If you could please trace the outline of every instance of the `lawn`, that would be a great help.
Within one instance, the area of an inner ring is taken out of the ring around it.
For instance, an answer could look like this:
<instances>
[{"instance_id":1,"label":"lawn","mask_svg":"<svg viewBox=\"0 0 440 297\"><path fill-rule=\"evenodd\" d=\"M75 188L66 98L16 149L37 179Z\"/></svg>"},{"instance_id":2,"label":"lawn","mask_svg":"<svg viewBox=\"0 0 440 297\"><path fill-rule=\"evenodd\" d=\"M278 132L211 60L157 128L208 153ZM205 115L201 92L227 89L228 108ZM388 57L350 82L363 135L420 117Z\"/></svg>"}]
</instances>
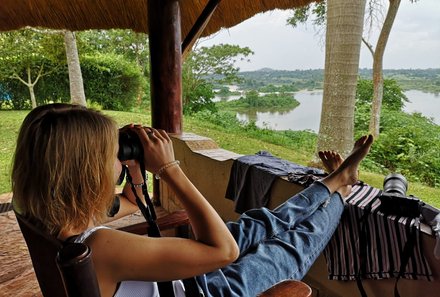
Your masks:
<instances>
[{"instance_id":1,"label":"lawn","mask_svg":"<svg viewBox=\"0 0 440 297\"><path fill-rule=\"evenodd\" d=\"M294 162L300 164L307 165L312 158L311 153L304 152L299 149L288 148L281 145L276 145L256 138L233 132L220 129L207 121L203 121L190 118L184 118L184 132L191 132L212 138L222 148L242 154L253 154L260 150L266 150L277 156ZM10 191L10 167L18 131L22 121L28 111L0 111L0 138L2 142L0 149L0 193L5 193ZM408 194L412 194L437 207L440 207L440 189L428 187L419 183L410 183ZM126 112L104 111L104 113L109 115L115 119L120 126L130 123L140 123L146 125L151 125L151 118L149 113L138 113ZM383 179L383 175L367 172L361 170L360 177L363 181L375 187L382 188Z\"/></svg>"}]
</instances>

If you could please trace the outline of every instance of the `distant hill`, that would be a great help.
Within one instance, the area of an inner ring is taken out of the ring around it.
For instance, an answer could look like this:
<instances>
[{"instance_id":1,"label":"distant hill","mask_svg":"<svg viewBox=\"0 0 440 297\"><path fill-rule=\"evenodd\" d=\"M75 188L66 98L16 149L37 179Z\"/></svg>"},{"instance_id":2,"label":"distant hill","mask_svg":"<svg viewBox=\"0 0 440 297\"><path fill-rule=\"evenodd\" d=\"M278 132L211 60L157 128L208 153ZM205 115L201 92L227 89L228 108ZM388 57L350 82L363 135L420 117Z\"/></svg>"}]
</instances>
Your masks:
<instances>
[{"instance_id":1,"label":"distant hill","mask_svg":"<svg viewBox=\"0 0 440 297\"><path fill-rule=\"evenodd\" d=\"M240 72L239 75L244 81L238 85L243 89L258 89L270 85L280 86L281 85L290 85L294 86L298 89L322 89L324 69L294 70L276 70L269 68L263 68L255 71L250 71ZM440 93L440 68L436 69L384 69L384 77L395 79L401 86L405 90L416 89L428 92ZM359 74L361 78L371 79L372 75L372 69L359 69Z\"/></svg>"}]
</instances>

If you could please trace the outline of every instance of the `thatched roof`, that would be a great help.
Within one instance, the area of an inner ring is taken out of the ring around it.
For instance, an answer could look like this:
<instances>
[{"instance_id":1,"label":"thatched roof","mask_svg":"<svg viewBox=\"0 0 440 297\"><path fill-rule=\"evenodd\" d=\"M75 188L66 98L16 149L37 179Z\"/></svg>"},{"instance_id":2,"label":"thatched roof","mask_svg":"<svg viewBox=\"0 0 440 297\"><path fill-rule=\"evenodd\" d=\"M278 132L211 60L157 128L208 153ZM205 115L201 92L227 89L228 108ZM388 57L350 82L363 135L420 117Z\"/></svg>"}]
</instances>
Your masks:
<instances>
[{"instance_id":1,"label":"thatched roof","mask_svg":"<svg viewBox=\"0 0 440 297\"><path fill-rule=\"evenodd\" d=\"M7 31L21 28L27 26L52 28L57 29L67 29L75 31L91 29L130 28L136 31L148 33L147 22L147 0L0 0L0 31ZM207 36L223 28L229 28L259 13L275 9L286 9L300 6L317 0L222 0L202 35ZM205 6L208 0L183 0L179 3L181 7L182 35L186 36Z\"/></svg>"}]
</instances>

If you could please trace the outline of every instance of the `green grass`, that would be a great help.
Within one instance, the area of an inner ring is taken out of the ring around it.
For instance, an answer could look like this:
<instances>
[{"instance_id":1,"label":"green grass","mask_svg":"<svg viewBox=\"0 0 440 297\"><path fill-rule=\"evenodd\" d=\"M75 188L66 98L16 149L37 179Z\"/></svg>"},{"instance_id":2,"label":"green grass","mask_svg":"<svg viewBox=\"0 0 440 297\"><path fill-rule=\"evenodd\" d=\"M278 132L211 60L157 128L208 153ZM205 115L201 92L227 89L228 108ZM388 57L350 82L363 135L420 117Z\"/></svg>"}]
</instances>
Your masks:
<instances>
[{"instance_id":1,"label":"green grass","mask_svg":"<svg viewBox=\"0 0 440 297\"><path fill-rule=\"evenodd\" d=\"M188 117L184 119L183 128L184 132L190 132L209 137L219 144L222 148L242 154L253 154L260 150L266 150L279 157L303 165L308 165L310 161L313 157L313 153L308 150L301 150L301 143L295 146L286 140L284 144L275 144L270 142L283 143L279 136L263 131L261 132L261 136L264 140L249 136L255 134L255 131L246 133L225 128L220 128L210 122ZM23 119L28 112L26 111L0 111L0 138L2 141L0 148L0 193L10 192L10 167L16 140L19 128ZM437 207L440 207L440 189L428 187L419 183L411 182L409 186L408 194L412 194ZM146 125L151 125L151 118L149 113L138 113L126 112L104 111L104 113L109 115L115 119L120 126L130 123L140 123ZM363 171L361 170L360 177L363 181L377 188L382 188L384 175Z\"/></svg>"},{"instance_id":2,"label":"green grass","mask_svg":"<svg viewBox=\"0 0 440 297\"><path fill-rule=\"evenodd\" d=\"M0 137L1 141L0 148L0 193L10 192L11 187L10 178L12 161L13 153L15 149L15 145L21 123L28 112L29 111L0 111Z\"/></svg>"}]
</instances>

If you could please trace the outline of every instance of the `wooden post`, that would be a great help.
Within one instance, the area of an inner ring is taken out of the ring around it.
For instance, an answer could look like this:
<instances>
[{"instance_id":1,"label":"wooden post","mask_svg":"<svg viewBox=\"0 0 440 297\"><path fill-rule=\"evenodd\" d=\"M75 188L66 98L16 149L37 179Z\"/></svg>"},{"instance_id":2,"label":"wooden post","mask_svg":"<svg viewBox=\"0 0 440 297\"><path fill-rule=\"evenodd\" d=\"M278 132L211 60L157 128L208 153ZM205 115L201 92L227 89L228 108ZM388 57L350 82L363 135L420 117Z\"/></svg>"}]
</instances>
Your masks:
<instances>
[{"instance_id":1,"label":"wooden post","mask_svg":"<svg viewBox=\"0 0 440 297\"><path fill-rule=\"evenodd\" d=\"M179 0L148 0L148 15L150 58L151 71L150 75L152 127L162 129L170 133L182 133L182 99L181 46L181 25ZM156 180L153 181L153 197L157 204L159 201L160 195L159 182Z\"/></svg>"},{"instance_id":2,"label":"wooden post","mask_svg":"<svg viewBox=\"0 0 440 297\"><path fill-rule=\"evenodd\" d=\"M181 32L180 9L179 0L150 0L148 3L148 15L151 76L151 92L152 124L154 128L164 129L168 132L175 133L182 133L182 95L181 52Z\"/></svg>"}]
</instances>

